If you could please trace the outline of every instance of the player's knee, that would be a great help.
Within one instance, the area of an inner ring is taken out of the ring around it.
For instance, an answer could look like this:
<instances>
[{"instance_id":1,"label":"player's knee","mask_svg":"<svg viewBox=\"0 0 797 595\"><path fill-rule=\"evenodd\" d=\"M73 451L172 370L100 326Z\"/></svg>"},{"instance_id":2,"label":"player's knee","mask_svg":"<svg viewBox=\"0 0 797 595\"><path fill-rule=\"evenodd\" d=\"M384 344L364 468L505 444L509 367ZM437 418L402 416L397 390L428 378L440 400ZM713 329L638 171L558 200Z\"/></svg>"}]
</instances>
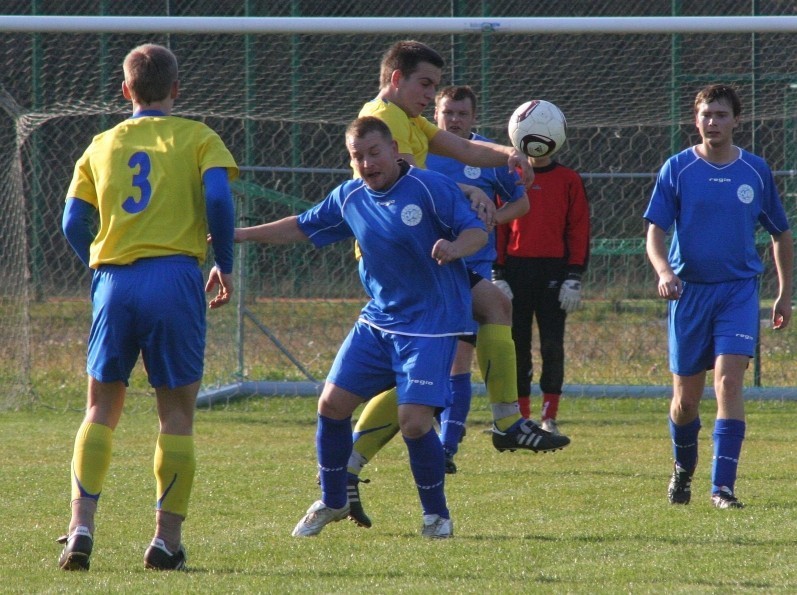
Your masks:
<instances>
[{"instance_id":1,"label":"player's knee","mask_svg":"<svg viewBox=\"0 0 797 595\"><path fill-rule=\"evenodd\" d=\"M473 309L474 319L480 324L497 324L510 326L512 323L512 302L503 292L488 282L490 289L479 293L478 299L474 294Z\"/></svg>"}]
</instances>

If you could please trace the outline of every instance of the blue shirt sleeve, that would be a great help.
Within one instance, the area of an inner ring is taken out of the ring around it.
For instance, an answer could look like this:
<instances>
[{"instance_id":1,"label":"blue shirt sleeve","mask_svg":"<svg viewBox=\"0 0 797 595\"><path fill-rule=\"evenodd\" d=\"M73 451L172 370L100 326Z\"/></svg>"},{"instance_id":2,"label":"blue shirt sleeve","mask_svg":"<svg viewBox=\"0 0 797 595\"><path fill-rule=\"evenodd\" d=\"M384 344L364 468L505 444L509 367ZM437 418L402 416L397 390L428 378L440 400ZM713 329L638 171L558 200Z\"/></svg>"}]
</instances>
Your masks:
<instances>
[{"instance_id":1,"label":"blue shirt sleeve","mask_svg":"<svg viewBox=\"0 0 797 595\"><path fill-rule=\"evenodd\" d=\"M67 197L65 208L62 219L62 230L68 242L83 263L89 267L90 247L94 239L94 230L96 226L97 211L94 206L83 200L73 197Z\"/></svg>"},{"instance_id":2,"label":"blue shirt sleeve","mask_svg":"<svg viewBox=\"0 0 797 595\"><path fill-rule=\"evenodd\" d=\"M222 272L229 275L233 270L234 207L226 169L222 167L214 167L205 171L203 178L208 226L212 239L215 263Z\"/></svg>"},{"instance_id":3,"label":"blue shirt sleeve","mask_svg":"<svg viewBox=\"0 0 797 595\"><path fill-rule=\"evenodd\" d=\"M650 200L643 217L647 221L654 224L665 231L669 231L675 220L677 214L676 175L674 171L675 163L674 158L670 158L663 165L658 175Z\"/></svg>"}]
</instances>

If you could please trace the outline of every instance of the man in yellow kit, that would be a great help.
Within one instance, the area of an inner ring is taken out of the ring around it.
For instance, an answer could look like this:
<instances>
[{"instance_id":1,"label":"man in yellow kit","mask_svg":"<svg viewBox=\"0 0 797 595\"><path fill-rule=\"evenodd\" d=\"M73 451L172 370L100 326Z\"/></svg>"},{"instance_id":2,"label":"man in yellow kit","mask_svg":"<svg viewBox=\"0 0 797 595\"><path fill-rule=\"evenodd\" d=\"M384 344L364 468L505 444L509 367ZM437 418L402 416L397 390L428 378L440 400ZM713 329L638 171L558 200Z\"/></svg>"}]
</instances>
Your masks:
<instances>
[{"instance_id":1,"label":"man in yellow kit","mask_svg":"<svg viewBox=\"0 0 797 595\"><path fill-rule=\"evenodd\" d=\"M148 43L132 50L124 60L123 96L131 102L132 116L111 129L96 136L76 164L67 196L62 226L67 239L83 263L93 270L91 294L93 313L87 356L88 389L86 414L75 439L71 470L71 516L68 533L58 540L65 545L58 561L61 570L89 570L94 543L95 514L111 460L113 435L122 413L130 374L141 354L156 399L159 427L154 459L156 486L156 526L154 538L144 553L144 567L157 570L182 570L187 558L182 542L182 524L186 516L195 473L193 418L204 365L206 321L204 292L218 287L218 294L209 303L211 309L229 302L232 291L234 208L228 181L239 175L235 160L218 135L203 123L170 115L179 90L177 60L168 48ZM206 258L208 230L212 233L215 262L205 286L200 265Z\"/></svg>"}]
</instances>

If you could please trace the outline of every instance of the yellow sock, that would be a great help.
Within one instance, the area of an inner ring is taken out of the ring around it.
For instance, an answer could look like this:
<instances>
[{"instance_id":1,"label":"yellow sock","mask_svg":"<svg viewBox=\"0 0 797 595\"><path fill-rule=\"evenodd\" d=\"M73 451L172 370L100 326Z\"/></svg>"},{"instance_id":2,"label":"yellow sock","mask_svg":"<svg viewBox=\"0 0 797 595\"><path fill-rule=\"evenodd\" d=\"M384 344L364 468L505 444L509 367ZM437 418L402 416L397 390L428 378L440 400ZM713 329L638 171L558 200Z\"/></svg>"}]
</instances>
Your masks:
<instances>
[{"instance_id":1,"label":"yellow sock","mask_svg":"<svg viewBox=\"0 0 797 595\"><path fill-rule=\"evenodd\" d=\"M480 326L477 336L476 351L477 359L486 387L493 415L494 422L499 430L504 431L521 418L517 403L516 353L509 325L485 324Z\"/></svg>"},{"instance_id":2,"label":"yellow sock","mask_svg":"<svg viewBox=\"0 0 797 595\"><path fill-rule=\"evenodd\" d=\"M193 482L196 464L193 435L179 435L159 434L157 442L154 460L154 470L157 487L157 509L186 517Z\"/></svg>"},{"instance_id":3,"label":"yellow sock","mask_svg":"<svg viewBox=\"0 0 797 595\"><path fill-rule=\"evenodd\" d=\"M354 428L354 435L353 454L349 464L348 472L358 475L364 463L372 459L384 445L388 443L399 431L397 400L397 390L393 388L380 394L369 400L362 412Z\"/></svg>"},{"instance_id":4,"label":"yellow sock","mask_svg":"<svg viewBox=\"0 0 797 595\"><path fill-rule=\"evenodd\" d=\"M79 428L75 441L72 462L71 499L86 498L98 499L102 490L105 478L110 465L112 453L112 439L113 431L109 426L84 421Z\"/></svg>"}]
</instances>

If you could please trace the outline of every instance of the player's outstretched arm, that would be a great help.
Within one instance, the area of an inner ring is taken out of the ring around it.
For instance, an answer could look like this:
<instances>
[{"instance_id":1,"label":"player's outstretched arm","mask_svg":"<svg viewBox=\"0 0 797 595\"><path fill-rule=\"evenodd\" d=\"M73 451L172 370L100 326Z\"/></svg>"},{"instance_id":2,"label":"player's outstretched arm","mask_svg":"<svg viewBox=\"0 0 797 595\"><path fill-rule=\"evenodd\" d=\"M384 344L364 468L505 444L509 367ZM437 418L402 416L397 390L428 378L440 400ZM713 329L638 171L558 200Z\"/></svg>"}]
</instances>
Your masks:
<instances>
[{"instance_id":1,"label":"player's outstretched arm","mask_svg":"<svg viewBox=\"0 0 797 595\"><path fill-rule=\"evenodd\" d=\"M534 177L533 169L526 156L513 147L490 142L464 139L448 131L440 130L431 139L429 145L430 151L437 154L454 158L468 165L482 167L499 167L505 164L510 171L519 170L521 183L527 188L531 187Z\"/></svg>"},{"instance_id":2,"label":"player's outstretched arm","mask_svg":"<svg viewBox=\"0 0 797 595\"><path fill-rule=\"evenodd\" d=\"M773 305L772 324L775 330L786 328L789 324L792 312L791 303L792 299L793 265L793 249L792 232L788 230L776 236L772 236L774 260L779 280L779 293Z\"/></svg>"},{"instance_id":3,"label":"player's outstretched arm","mask_svg":"<svg viewBox=\"0 0 797 595\"><path fill-rule=\"evenodd\" d=\"M234 234L234 240L236 243L247 242L255 242L269 244L287 244L308 241L308 238L298 225L298 216L291 216L280 220L256 226L240 228L236 228Z\"/></svg>"}]
</instances>

